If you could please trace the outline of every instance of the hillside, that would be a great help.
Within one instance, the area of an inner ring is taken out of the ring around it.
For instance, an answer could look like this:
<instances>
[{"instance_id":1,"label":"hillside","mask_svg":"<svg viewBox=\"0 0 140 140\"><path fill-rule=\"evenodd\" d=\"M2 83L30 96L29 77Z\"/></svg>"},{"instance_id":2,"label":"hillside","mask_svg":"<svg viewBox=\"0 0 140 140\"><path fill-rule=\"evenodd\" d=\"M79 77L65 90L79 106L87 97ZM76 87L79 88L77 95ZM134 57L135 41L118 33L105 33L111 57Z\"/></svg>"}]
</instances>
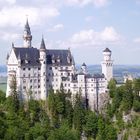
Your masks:
<instances>
[{"instance_id":1,"label":"hillside","mask_svg":"<svg viewBox=\"0 0 140 140\"><path fill-rule=\"evenodd\" d=\"M140 88L140 79L138 79L133 82L132 81L128 81L123 85L119 87L116 87L116 81L111 80L109 84L109 93L110 99L107 105L102 110L94 112L90 111L89 107L84 105L80 94L77 94L75 98L74 103L71 102L71 94L64 92L63 88L55 94L51 90L46 101L36 101L32 99L32 94L28 94L30 99L25 102L19 102L17 93L13 84L12 96L5 99L5 93L0 91L0 139L5 140L13 140L17 139L24 140L46 140L44 139L53 140L78 140L82 139L93 140L140 140L140 98L139 94Z\"/></svg>"}]
</instances>

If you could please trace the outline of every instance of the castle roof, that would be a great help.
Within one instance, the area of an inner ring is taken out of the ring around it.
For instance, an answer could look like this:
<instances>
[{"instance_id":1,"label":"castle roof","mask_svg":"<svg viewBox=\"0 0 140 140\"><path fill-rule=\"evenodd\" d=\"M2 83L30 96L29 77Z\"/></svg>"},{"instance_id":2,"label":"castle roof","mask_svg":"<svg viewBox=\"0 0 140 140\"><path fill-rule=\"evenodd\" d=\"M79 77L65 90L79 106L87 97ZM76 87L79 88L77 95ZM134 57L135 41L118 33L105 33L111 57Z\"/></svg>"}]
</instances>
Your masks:
<instances>
[{"instance_id":1,"label":"castle roof","mask_svg":"<svg viewBox=\"0 0 140 140\"><path fill-rule=\"evenodd\" d=\"M110 52L112 51L108 48L107 48L102 52Z\"/></svg>"},{"instance_id":2,"label":"castle roof","mask_svg":"<svg viewBox=\"0 0 140 140\"><path fill-rule=\"evenodd\" d=\"M40 46L40 50L46 50L45 41L44 43L44 38L42 37L41 45Z\"/></svg>"},{"instance_id":3,"label":"castle roof","mask_svg":"<svg viewBox=\"0 0 140 140\"><path fill-rule=\"evenodd\" d=\"M70 65L72 64L73 60L71 59L73 59L71 55L70 58L70 64L67 60L67 57L69 53L69 50L57 50L53 49L55 50L46 50L47 56L47 64L53 64L53 63L54 60L56 62L54 64L59 65L65 66ZM58 58L60 60L61 61L57 62Z\"/></svg>"},{"instance_id":4,"label":"castle roof","mask_svg":"<svg viewBox=\"0 0 140 140\"><path fill-rule=\"evenodd\" d=\"M29 66L27 65L32 66L36 66L40 65L39 60L39 53L38 49L31 47L33 48L18 48L14 47L14 51L18 60L19 58L21 61L21 65L24 66ZM19 57L20 55L20 59Z\"/></svg>"},{"instance_id":5,"label":"castle roof","mask_svg":"<svg viewBox=\"0 0 140 140\"><path fill-rule=\"evenodd\" d=\"M84 64L83 62L82 66L86 66L85 62Z\"/></svg>"},{"instance_id":6,"label":"castle roof","mask_svg":"<svg viewBox=\"0 0 140 140\"><path fill-rule=\"evenodd\" d=\"M40 65L39 59L40 57L39 50L36 48L30 47L32 48L18 48L14 47L14 51L16 55L17 59L19 59L19 55L21 60L21 65L24 66L36 66ZM69 52L69 50L46 50L46 56L47 64L52 65L52 64L55 65L64 66L71 65L73 61L72 59L73 59L71 55L70 58L70 62L67 61L67 57Z\"/></svg>"}]
</instances>

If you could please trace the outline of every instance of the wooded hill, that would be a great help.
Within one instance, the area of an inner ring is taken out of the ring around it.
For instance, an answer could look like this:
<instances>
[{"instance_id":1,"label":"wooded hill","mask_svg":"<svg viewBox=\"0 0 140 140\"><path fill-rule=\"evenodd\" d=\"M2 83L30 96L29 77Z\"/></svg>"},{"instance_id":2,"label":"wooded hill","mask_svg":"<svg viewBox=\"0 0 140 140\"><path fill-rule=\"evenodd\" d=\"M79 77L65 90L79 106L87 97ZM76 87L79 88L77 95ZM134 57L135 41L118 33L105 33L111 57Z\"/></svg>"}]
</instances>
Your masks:
<instances>
[{"instance_id":1,"label":"wooded hill","mask_svg":"<svg viewBox=\"0 0 140 140\"><path fill-rule=\"evenodd\" d=\"M55 95L52 89L50 92L46 101L37 101L32 99L32 95L30 92L30 97L31 99L25 102L18 101L18 96L16 90L16 83L13 82L12 88L12 92L11 97L5 98L5 94L0 90L0 139L3 140L80 140L81 138L91 140L116 140L120 138L123 140L133 139L136 140L140 139L140 98L139 94L140 88L140 79L132 81L127 81L126 84L116 88L116 80L111 80L108 86L109 90L110 100L104 109L100 113L96 112L92 112L89 108L84 106L82 100L81 95L77 94L75 98L74 103L71 102L71 93L65 93L62 87Z\"/></svg>"}]
</instances>

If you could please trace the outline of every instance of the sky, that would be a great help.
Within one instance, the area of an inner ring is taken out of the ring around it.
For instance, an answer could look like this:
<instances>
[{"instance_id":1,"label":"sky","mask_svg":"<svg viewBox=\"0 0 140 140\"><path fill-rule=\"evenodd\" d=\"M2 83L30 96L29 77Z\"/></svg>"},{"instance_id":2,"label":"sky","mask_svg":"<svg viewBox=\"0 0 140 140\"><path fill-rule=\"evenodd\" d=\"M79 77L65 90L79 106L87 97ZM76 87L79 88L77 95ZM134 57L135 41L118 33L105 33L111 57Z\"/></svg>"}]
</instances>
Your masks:
<instances>
[{"instance_id":1,"label":"sky","mask_svg":"<svg viewBox=\"0 0 140 140\"><path fill-rule=\"evenodd\" d=\"M6 58L7 54L11 51L12 45L12 41L16 47L23 47L23 32L27 17L29 22L33 38L32 43L33 47L39 48L42 36L43 35L47 49L66 49L70 48L75 60L76 64L81 64L84 62L88 65L100 64L103 59L102 51L107 47L112 51L112 59L114 60L114 64L119 64L140 65L140 0L0 0L0 65L6 64Z\"/></svg>"}]
</instances>

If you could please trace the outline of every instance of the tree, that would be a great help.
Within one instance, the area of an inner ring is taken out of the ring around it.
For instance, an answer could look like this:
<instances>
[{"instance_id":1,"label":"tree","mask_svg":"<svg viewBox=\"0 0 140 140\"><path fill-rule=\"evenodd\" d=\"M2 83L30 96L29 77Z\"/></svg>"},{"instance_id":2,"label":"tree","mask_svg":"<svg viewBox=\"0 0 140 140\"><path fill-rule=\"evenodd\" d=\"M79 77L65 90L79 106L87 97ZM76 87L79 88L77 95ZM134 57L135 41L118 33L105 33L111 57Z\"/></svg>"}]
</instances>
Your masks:
<instances>
[{"instance_id":1,"label":"tree","mask_svg":"<svg viewBox=\"0 0 140 140\"><path fill-rule=\"evenodd\" d=\"M63 123L60 127L61 128L58 128L52 131L48 139L49 140L79 140L80 139L77 132L75 130L71 130L68 125L67 123Z\"/></svg>"},{"instance_id":2,"label":"tree","mask_svg":"<svg viewBox=\"0 0 140 140\"><path fill-rule=\"evenodd\" d=\"M111 79L108 84L109 92L110 97L113 98L116 90L116 80L115 79Z\"/></svg>"},{"instance_id":3,"label":"tree","mask_svg":"<svg viewBox=\"0 0 140 140\"><path fill-rule=\"evenodd\" d=\"M96 137L98 130L98 119L95 113L90 111L91 112L87 113L86 117L84 118L86 118L86 122L84 126L84 130L88 138L89 137L96 138Z\"/></svg>"},{"instance_id":4,"label":"tree","mask_svg":"<svg viewBox=\"0 0 140 140\"><path fill-rule=\"evenodd\" d=\"M115 128L114 130L114 127L110 124L106 124L105 129L105 133L106 135L104 136L107 136L103 139L106 140L117 140L117 133Z\"/></svg>"},{"instance_id":5,"label":"tree","mask_svg":"<svg viewBox=\"0 0 140 140\"><path fill-rule=\"evenodd\" d=\"M127 111L131 110L133 103L133 94L132 81L127 80L124 86L125 92L123 95L122 102L122 110L124 110L125 112L129 112Z\"/></svg>"},{"instance_id":6,"label":"tree","mask_svg":"<svg viewBox=\"0 0 140 140\"><path fill-rule=\"evenodd\" d=\"M82 126L85 122L85 111L82 100L81 94L76 94L74 107L73 110L74 110L73 113L73 124L75 129L79 131L77 132L80 132L81 134L82 130Z\"/></svg>"}]
</instances>

